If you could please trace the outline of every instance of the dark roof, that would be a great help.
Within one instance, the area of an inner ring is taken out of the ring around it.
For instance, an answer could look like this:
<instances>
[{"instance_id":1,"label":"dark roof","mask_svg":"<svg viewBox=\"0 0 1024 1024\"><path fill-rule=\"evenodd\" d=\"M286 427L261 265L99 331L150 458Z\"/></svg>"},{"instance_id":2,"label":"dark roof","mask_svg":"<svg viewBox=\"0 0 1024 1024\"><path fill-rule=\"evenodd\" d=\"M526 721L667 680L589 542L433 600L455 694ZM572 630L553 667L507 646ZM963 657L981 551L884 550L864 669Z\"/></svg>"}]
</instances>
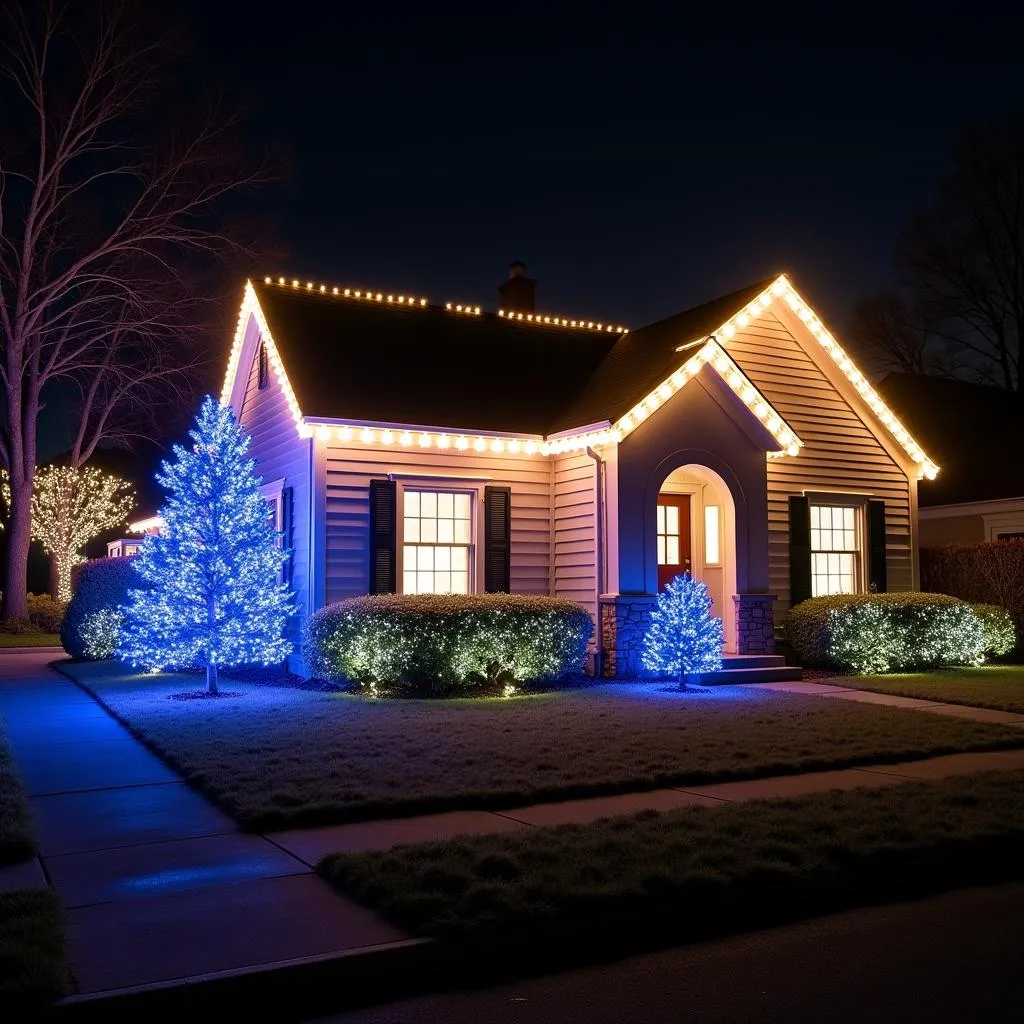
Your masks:
<instances>
[{"instance_id":1,"label":"dark roof","mask_svg":"<svg viewBox=\"0 0 1024 1024\"><path fill-rule=\"evenodd\" d=\"M312 418L362 420L474 430L550 434L620 417L677 369L683 360L676 347L706 337L771 283L768 279L640 329L621 334L516 322L489 312L470 316L434 306L409 308L257 283L253 284L303 414Z\"/></svg>"},{"instance_id":2,"label":"dark roof","mask_svg":"<svg viewBox=\"0 0 1024 1024\"><path fill-rule=\"evenodd\" d=\"M674 372L688 356L677 352L678 346L706 337L771 284L770 278L647 326L620 336L609 353L592 371L589 378L574 399L566 403L554 422L553 431L561 431L607 419L614 420L629 410Z\"/></svg>"},{"instance_id":3,"label":"dark roof","mask_svg":"<svg viewBox=\"0 0 1024 1024\"><path fill-rule=\"evenodd\" d=\"M408 308L290 290L279 286L253 283L302 413L308 417L364 420L477 430L544 434L616 342L617 334L516 322L492 314L468 315L433 306Z\"/></svg>"},{"instance_id":4,"label":"dark roof","mask_svg":"<svg viewBox=\"0 0 1024 1024\"><path fill-rule=\"evenodd\" d=\"M922 507L1024 496L1024 462L1017 451L1024 424L1021 397L1000 388L944 378L890 372L876 387L911 433L941 469L935 481L922 480L919 485L919 500Z\"/></svg>"}]
</instances>

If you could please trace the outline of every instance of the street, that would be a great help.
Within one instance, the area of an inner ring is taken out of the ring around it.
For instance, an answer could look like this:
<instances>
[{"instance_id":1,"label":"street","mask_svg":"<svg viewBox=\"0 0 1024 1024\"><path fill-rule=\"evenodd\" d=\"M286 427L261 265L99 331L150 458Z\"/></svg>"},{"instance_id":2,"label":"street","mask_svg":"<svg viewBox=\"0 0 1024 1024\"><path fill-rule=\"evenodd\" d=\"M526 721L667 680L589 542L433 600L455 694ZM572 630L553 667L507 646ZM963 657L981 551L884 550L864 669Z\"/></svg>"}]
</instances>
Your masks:
<instances>
[{"instance_id":1,"label":"street","mask_svg":"<svg viewBox=\"0 0 1024 1024\"><path fill-rule=\"evenodd\" d=\"M443 993L323 1019L318 1024L640 1024L725 1024L729 1022L842 1024L846 1022L1018 1022L1024 1019L1024 882L995 887L964 890L916 902L853 911L782 928L632 958L621 962L532 979L488 990Z\"/></svg>"}]
</instances>

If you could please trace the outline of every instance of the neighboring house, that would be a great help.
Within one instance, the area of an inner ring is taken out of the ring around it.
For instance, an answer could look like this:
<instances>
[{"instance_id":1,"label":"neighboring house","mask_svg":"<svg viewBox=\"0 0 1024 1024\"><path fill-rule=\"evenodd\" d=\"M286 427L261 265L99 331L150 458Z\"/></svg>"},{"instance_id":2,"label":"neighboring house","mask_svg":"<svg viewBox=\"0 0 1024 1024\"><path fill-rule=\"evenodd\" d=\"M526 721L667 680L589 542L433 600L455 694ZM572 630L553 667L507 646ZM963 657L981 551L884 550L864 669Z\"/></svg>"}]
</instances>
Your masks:
<instances>
[{"instance_id":1,"label":"neighboring house","mask_svg":"<svg viewBox=\"0 0 1024 1024\"><path fill-rule=\"evenodd\" d=\"M1024 404L1019 396L1000 388L937 377L890 373L877 385L886 400L899 409L906 425L944 468L937 480L923 482L919 490L921 546L1024 538L1024 461L1020 448L1024 430Z\"/></svg>"},{"instance_id":2,"label":"neighboring house","mask_svg":"<svg viewBox=\"0 0 1024 1024\"><path fill-rule=\"evenodd\" d=\"M289 569L303 616L330 602L368 593L505 591L572 598L595 614L606 675L637 673L640 639L654 599L669 577L687 570L707 582L724 625L728 653L770 654L776 626L791 604L814 594L914 588L917 582L917 480L938 470L784 276L759 283L638 330L534 312L532 281L514 264L496 313L465 304L432 305L421 297L329 287L279 278L247 283L222 395L248 434L272 513L293 553Z\"/></svg>"},{"instance_id":3,"label":"neighboring house","mask_svg":"<svg viewBox=\"0 0 1024 1024\"><path fill-rule=\"evenodd\" d=\"M129 524L128 531L136 536L120 538L107 542L107 557L128 557L139 553L143 546L145 535L157 533L164 525L163 517L155 515Z\"/></svg>"}]
</instances>

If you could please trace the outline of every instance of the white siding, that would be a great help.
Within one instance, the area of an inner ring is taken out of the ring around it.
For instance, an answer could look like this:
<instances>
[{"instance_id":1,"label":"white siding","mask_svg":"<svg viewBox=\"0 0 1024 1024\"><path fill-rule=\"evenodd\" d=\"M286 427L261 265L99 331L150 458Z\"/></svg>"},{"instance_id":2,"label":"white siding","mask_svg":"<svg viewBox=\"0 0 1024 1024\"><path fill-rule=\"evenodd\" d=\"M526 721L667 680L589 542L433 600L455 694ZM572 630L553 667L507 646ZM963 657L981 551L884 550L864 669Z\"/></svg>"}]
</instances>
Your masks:
<instances>
[{"instance_id":1,"label":"white siding","mask_svg":"<svg viewBox=\"0 0 1024 1024\"><path fill-rule=\"evenodd\" d=\"M473 481L471 486L481 489L487 485L511 487L511 590L516 593L543 595L549 594L551 461L538 456L461 453L457 455L433 450L413 451L396 446L392 448L330 445L327 449L326 598L327 603L367 593L369 585L369 483L372 478L385 478L388 474L486 478ZM478 506L475 520L478 548L480 541L480 510ZM429 480L427 485L444 487L444 480ZM482 579L477 572L476 590L483 590Z\"/></svg>"},{"instance_id":2,"label":"white siding","mask_svg":"<svg viewBox=\"0 0 1024 1024\"><path fill-rule=\"evenodd\" d=\"M911 525L911 481L875 435L884 427L874 423L868 426L782 322L769 311L729 341L726 349L805 443L799 456L768 460L768 476L770 589L777 595L776 616L781 616L789 607L788 497L807 491L863 491L886 501L887 563L888 589L905 590L913 588L913 547Z\"/></svg>"},{"instance_id":3,"label":"white siding","mask_svg":"<svg viewBox=\"0 0 1024 1024\"><path fill-rule=\"evenodd\" d=\"M593 460L584 453L560 455L552 460L554 473L554 522L552 556L553 595L580 602L595 616L595 581L596 573L594 505L595 501L595 472Z\"/></svg>"},{"instance_id":4,"label":"white siding","mask_svg":"<svg viewBox=\"0 0 1024 1024\"><path fill-rule=\"evenodd\" d=\"M292 534L287 540L292 550L292 580L300 613L300 621L293 623L289 638L298 643L301 619L312 610L309 590L311 506L311 441L300 439L283 393L279 388L275 374L271 370L268 386L261 391L258 386L258 366L254 324L250 322L249 330L252 334L242 353L249 361L247 383L238 417L242 430L252 436L249 453L255 460L257 472L266 483L283 478L285 488L292 488Z\"/></svg>"}]
</instances>

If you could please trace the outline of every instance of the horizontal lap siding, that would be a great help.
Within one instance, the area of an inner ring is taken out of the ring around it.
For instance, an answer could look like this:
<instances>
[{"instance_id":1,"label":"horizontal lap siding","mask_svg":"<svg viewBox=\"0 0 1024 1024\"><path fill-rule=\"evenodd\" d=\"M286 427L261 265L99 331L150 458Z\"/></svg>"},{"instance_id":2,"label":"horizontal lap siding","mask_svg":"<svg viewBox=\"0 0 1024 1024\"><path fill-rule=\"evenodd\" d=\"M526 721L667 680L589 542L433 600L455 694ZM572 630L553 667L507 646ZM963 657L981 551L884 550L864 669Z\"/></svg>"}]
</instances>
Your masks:
<instances>
[{"instance_id":1,"label":"horizontal lap siding","mask_svg":"<svg viewBox=\"0 0 1024 1024\"><path fill-rule=\"evenodd\" d=\"M881 443L784 326L770 311L731 339L726 347L740 366L797 433L805 445L797 457L768 460L770 588L777 596L777 618L789 608L789 558L788 497L806 491L863 491L886 501L887 565L889 590L911 590L913 581L910 481Z\"/></svg>"},{"instance_id":2,"label":"horizontal lap siding","mask_svg":"<svg viewBox=\"0 0 1024 1024\"><path fill-rule=\"evenodd\" d=\"M553 593L557 596L567 598L583 604L592 614L596 614L595 597L596 566L594 505L595 501L594 478L594 463L585 453L558 456L554 461L554 480Z\"/></svg>"},{"instance_id":3,"label":"horizontal lap siding","mask_svg":"<svg viewBox=\"0 0 1024 1024\"><path fill-rule=\"evenodd\" d=\"M300 611L304 615L312 610L309 606L309 579L310 501L311 491L310 442L299 438L287 403L272 371L268 386L261 391L258 386L258 361L253 357L238 420L243 430L252 437L248 453L255 461L256 471L266 483L283 478L284 486L292 489L292 530L288 542L292 550L292 579ZM298 640L298 623L294 623L288 635L294 642Z\"/></svg>"},{"instance_id":4,"label":"horizontal lap siding","mask_svg":"<svg viewBox=\"0 0 1024 1024\"><path fill-rule=\"evenodd\" d=\"M547 459L528 456L462 453L454 455L433 451L409 451L397 447L384 452L378 447L342 447L331 445L327 449L326 598L328 603L368 593L369 487L371 478L384 479L389 474L422 474L428 477L486 477L489 485L511 487L511 590L515 593L546 595L549 591L550 534L550 466ZM483 509L476 508L476 542L480 544L479 518ZM444 481L439 479L423 484L444 489ZM469 486L484 486L479 480Z\"/></svg>"}]
</instances>

